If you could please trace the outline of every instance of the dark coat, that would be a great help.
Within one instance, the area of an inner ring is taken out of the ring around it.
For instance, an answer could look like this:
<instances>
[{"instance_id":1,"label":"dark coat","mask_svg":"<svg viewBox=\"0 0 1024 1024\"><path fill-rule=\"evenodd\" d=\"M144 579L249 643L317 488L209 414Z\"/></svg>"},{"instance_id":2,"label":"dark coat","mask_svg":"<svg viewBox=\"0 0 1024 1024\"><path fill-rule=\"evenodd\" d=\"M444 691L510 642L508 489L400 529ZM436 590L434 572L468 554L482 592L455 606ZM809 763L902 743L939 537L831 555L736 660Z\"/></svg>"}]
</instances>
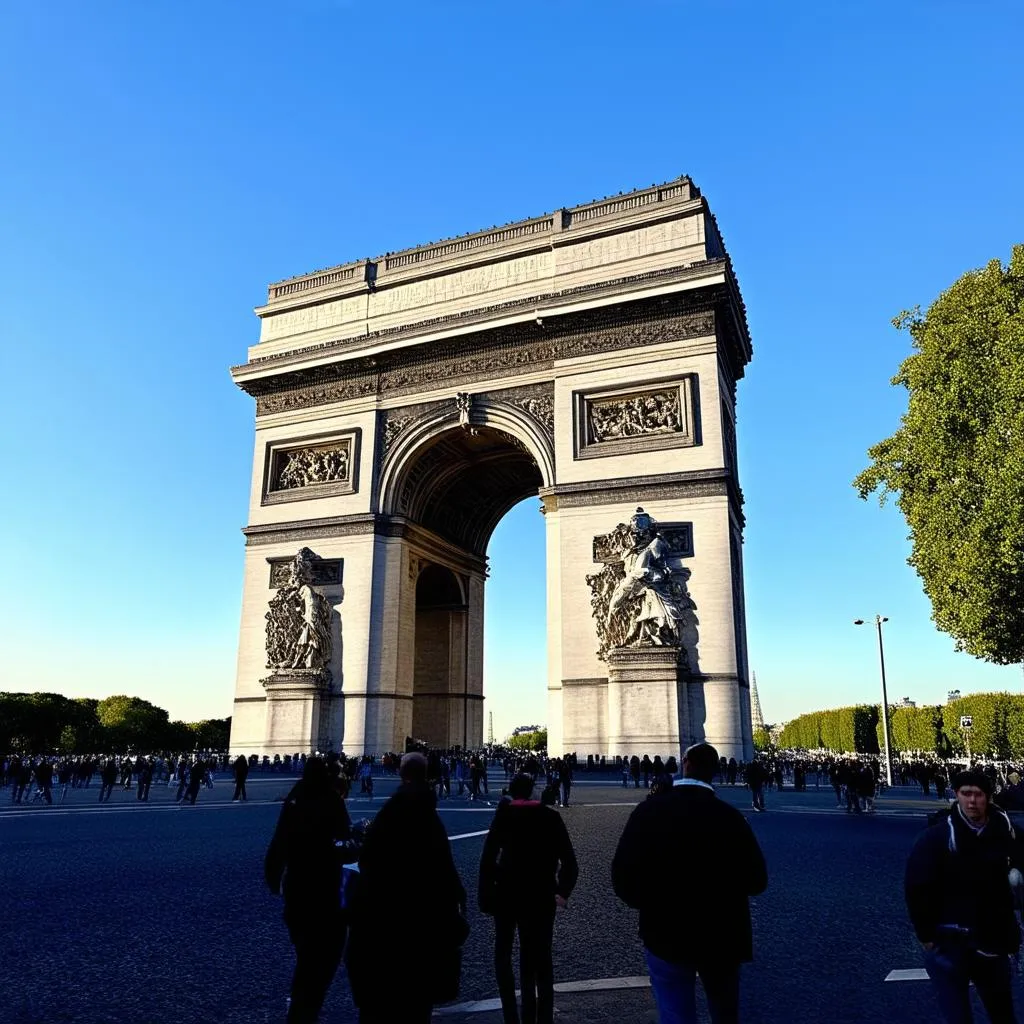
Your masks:
<instances>
[{"instance_id":1,"label":"dark coat","mask_svg":"<svg viewBox=\"0 0 1024 1024\"><path fill-rule=\"evenodd\" d=\"M354 893L348 961L348 971L355 1002L362 1009L394 1014L397 1021L402 1007L422 1008L452 998L452 972L457 993L459 948L466 938L463 914L466 896L454 863L447 834L436 810L436 797L425 784L404 783L382 807L367 832L359 858L359 879ZM402 947L398 962L388 955L399 935Z\"/></svg>"},{"instance_id":2,"label":"dark coat","mask_svg":"<svg viewBox=\"0 0 1024 1024\"><path fill-rule=\"evenodd\" d=\"M485 840L480 864L478 897L481 911L486 914L495 914L517 909L554 911L556 894L568 900L578 878L578 863L565 825L559 813L537 801L515 801L500 803Z\"/></svg>"},{"instance_id":3,"label":"dark coat","mask_svg":"<svg viewBox=\"0 0 1024 1024\"><path fill-rule=\"evenodd\" d=\"M716 964L735 964L752 959L752 933L748 897L763 892L768 883L764 858L748 822L736 808L718 798L712 790L699 786L677 785L636 806L621 837L612 864L612 884L617 895L630 906L639 910L639 933L646 948L655 955L670 962L700 964L710 956Z\"/></svg>"},{"instance_id":4,"label":"dark coat","mask_svg":"<svg viewBox=\"0 0 1024 1024\"><path fill-rule=\"evenodd\" d=\"M311 787L308 783L299 781L286 799L265 859L264 869L266 882L273 894L283 893L285 901L285 918L290 927L330 923L335 924L340 916L340 891L342 864L356 858L355 845L337 846L351 840L350 819L343 800L329 784Z\"/></svg>"},{"instance_id":5,"label":"dark coat","mask_svg":"<svg viewBox=\"0 0 1024 1024\"><path fill-rule=\"evenodd\" d=\"M1013 954L1019 949L1020 940L1008 878L1010 867L1024 868L1024 849L1006 814L992 805L989 822L979 836L969 827L957 807L921 834L912 849L905 871L905 897L910 917L918 938L923 942L962 941L973 948L996 954ZM942 930L943 925L955 927Z\"/></svg>"}]
</instances>

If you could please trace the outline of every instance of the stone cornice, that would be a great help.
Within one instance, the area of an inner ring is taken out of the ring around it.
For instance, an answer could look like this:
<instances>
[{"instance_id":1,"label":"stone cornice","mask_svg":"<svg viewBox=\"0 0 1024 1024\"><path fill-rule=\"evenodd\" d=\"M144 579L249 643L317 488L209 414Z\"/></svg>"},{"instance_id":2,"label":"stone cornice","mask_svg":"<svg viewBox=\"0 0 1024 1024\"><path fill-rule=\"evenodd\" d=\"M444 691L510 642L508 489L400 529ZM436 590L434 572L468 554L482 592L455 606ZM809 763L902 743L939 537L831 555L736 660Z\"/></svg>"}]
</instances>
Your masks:
<instances>
[{"instance_id":1,"label":"stone cornice","mask_svg":"<svg viewBox=\"0 0 1024 1024\"><path fill-rule=\"evenodd\" d=\"M724 284L620 306L608 306L538 323L532 320L434 344L428 347L390 351L377 357L365 357L240 381L240 385L257 399L258 417L326 404L364 398L421 394L458 385L512 378L542 370L553 370L557 362L580 357L716 335L721 316L716 310L728 297ZM728 331L723 331L718 339L737 374L742 372L742 357Z\"/></svg>"},{"instance_id":2,"label":"stone cornice","mask_svg":"<svg viewBox=\"0 0 1024 1024\"><path fill-rule=\"evenodd\" d=\"M464 260L468 256L486 256L529 245L552 245L567 232L591 234L592 229L642 217L650 221L652 212L702 201L700 190L686 175L669 182L613 196L497 227L362 260L323 269L271 284L268 289L268 304L257 312L270 312L294 306L296 300L315 301L343 290L380 287L390 276L399 275L407 281L411 269L416 277L437 267Z\"/></svg>"},{"instance_id":3,"label":"stone cornice","mask_svg":"<svg viewBox=\"0 0 1024 1024\"><path fill-rule=\"evenodd\" d=\"M292 366L333 360L363 353L366 359L377 359L378 353L364 353L376 344L407 344L425 336L437 341L447 332L463 333L474 328L483 329L496 319L528 314L530 320L550 315L553 307L575 300L596 299L610 294L629 302L629 290L640 290L654 284L695 282L703 278L731 273L725 259L715 259L680 267L674 267L567 289L377 330L257 357L231 368L232 375L241 388L248 391L247 382L253 378L280 372Z\"/></svg>"},{"instance_id":4,"label":"stone cornice","mask_svg":"<svg viewBox=\"0 0 1024 1024\"><path fill-rule=\"evenodd\" d=\"M653 501L722 496L727 497L741 527L744 521L742 510L743 498L742 493L731 472L725 468L599 480L561 485L540 490L539 496L543 503L545 512L574 507L620 504L629 505L648 503Z\"/></svg>"}]
</instances>

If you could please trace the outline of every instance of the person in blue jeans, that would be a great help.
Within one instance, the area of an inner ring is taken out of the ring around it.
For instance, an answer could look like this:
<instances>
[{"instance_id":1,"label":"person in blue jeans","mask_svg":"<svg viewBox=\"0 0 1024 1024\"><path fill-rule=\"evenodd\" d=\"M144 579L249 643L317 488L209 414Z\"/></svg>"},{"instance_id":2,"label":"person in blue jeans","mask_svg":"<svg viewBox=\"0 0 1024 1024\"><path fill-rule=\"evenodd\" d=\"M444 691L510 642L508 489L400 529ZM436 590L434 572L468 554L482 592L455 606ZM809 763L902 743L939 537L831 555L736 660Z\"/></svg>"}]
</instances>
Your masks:
<instances>
[{"instance_id":1,"label":"person in blue jeans","mask_svg":"<svg viewBox=\"0 0 1024 1024\"><path fill-rule=\"evenodd\" d=\"M683 757L683 777L637 806L627 822L612 863L612 884L617 895L628 905L639 910L639 928L661 1024L697 1024L696 981L701 978L713 1024L738 1024L741 963L752 960L752 934L749 898L766 890L768 878L764 857L747 820L739 810L717 797L711 784L719 765L718 751L708 743L700 743L688 748ZM652 858L667 866L664 871L651 871Z\"/></svg>"},{"instance_id":2,"label":"person in blue jeans","mask_svg":"<svg viewBox=\"0 0 1024 1024\"><path fill-rule=\"evenodd\" d=\"M957 801L919 836L908 859L905 875L905 897L911 921L924 950L926 968L946 1024L970 1024L973 1020L969 989L972 982L992 1024L1016 1024L1011 988L1010 958L1021 946L1011 876L1019 881L1024 859L1024 847L1007 814L992 802L993 781L980 770L960 772L951 782Z\"/></svg>"}]
</instances>

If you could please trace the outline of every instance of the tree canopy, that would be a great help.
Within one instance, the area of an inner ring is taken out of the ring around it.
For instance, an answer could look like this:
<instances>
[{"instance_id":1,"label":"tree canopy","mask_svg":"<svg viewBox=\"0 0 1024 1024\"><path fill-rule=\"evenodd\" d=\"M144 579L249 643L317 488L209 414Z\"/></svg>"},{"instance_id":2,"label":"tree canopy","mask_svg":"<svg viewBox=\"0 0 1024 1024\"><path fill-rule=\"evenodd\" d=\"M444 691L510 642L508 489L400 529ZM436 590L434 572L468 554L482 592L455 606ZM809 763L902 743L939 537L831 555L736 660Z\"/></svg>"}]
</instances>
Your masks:
<instances>
[{"instance_id":1,"label":"tree canopy","mask_svg":"<svg viewBox=\"0 0 1024 1024\"><path fill-rule=\"evenodd\" d=\"M963 276L936 299L923 316L916 310L900 314L892 323L910 334L915 351L902 364L892 383L908 389L908 407L897 433L868 449L872 464L853 481L862 498L878 490L882 502L891 493L909 525L912 551L909 561L921 577L937 626L954 638L957 648L1000 665L1024 661L1024 245L1014 246L1008 268L996 260Z\"/></svg>"},{"instance_id":2,"label":"tree canopy","mask_svg":"<svg viewBox=\"0 0 1024 1024\"><path fill-rule=\"evenodd\" d=\"M508 747L514 750L527 751L537 751L546 750L548 734L546 728L531 732L513 734L507 741Z\"/></svg>"},{"instance_id":3,"label":"tree canopy","mask_svg":"<svg viewBox=\"0 0 1024 1024\"><path fill-rule=\"evenodd\" d=\"M230 718L189 723L169 720L167 711L139 698L117 695L101 701L93 698L70 699L59 694L43 693L0 693L0 753L11 751L33 754L81 754L130 751L137 752L210 750L221 751L228 749Z\"/></svg>"}]
</instances>

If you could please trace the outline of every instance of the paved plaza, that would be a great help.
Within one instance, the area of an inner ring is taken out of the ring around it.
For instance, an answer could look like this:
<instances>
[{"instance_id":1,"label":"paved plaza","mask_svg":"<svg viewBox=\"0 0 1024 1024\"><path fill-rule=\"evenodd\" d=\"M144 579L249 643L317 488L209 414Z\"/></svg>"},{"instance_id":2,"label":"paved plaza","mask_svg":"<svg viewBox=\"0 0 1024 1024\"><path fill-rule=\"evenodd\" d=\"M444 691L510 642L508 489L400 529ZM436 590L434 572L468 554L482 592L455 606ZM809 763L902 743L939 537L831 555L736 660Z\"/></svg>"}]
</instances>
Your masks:
<instances>
[{"instance_id":1,"label":"paved plaza","mask_svg":"<svg viewBox=\"0 0 1024 1024\"><path fill-rule=\"evenodd\" d=\"M71 791L64 805L0 808L0 916L7 940L0 962L0 1020L7 1024L276 1024L282 1020L293 960L278 901L265 890L262 859L290 779L256 774L249 782L249 803L231 804L231 784L223 778L192 807L177 808L165 787L155 787L149 805L118 789L108 805L97 806L98 789ZM901 882L905 856L934 802L907 788L880 800L877 814L855 817L836 809L831 790L768 794L768 813L750 816L769 865L769 889L752 903L756 962L743 968L744 1021L771 1024L884 1021L933 1022L938 1011L926 981L885 981L892 971L920 969L922 960L904 910ZM656 1019L633 914L611 892L609 870L613 849L633 803L645 793L583 778L563 814L580 858L581 880L567 911L559 914L554 941L558 1020L654 1024ZM496 1024L491 922L475 910L476 866L493 808L454 798L440 809L471 904L459 1006L443 1009L437 1019L458 1024ZM338 974L321 1018L327 1023L356 1021L344 974ZM429 940L430 922L394 921L395 946L378 950L380 957L393 960L396 983L402 979L400 944L416 928ZM395 783L378 779L376 800L350 799L352 818L372 815ZM748 791L721 787L719 793L745 810ZM674 866L651 850L651 872L671 872ZM492 774L492 795L502 783Z\"/></svg>"}]
</instances>

